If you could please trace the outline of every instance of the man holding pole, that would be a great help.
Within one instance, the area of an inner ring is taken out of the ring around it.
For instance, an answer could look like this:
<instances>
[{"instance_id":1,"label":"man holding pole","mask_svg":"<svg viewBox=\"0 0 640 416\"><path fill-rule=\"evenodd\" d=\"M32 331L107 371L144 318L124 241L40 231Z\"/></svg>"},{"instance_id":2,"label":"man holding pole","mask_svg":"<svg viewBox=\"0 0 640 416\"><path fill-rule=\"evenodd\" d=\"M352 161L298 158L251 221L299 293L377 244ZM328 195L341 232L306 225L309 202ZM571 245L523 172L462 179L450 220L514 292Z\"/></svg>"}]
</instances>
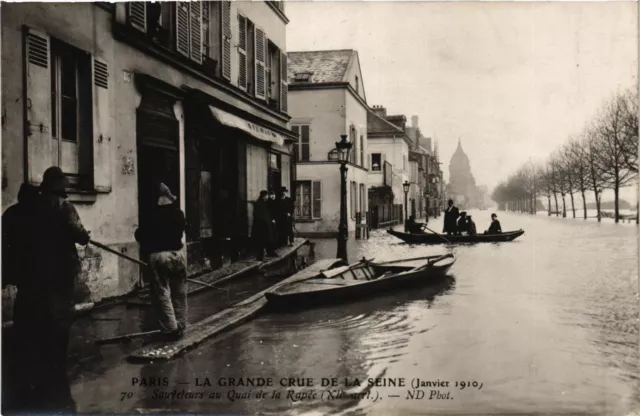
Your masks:
<instances>
[{"instance_id":1,"label":"man holding pole","mask_svg":"<svg viewBox=\"0 0 640 416\"><path fill-rule=\"evenodd\" d=\"M177 340L183 337L187 322L187 283L186 260L183 250L182 237L186 226L184 214L177 205L177 199L164 183L160 183L157 189L157 203L150 215L150 219L144 226L137 229L135 233L135 237L149 254L150 292L152 303L156 311L161 331L161 339L166 340Z\"/></svg>"}]
</instances>

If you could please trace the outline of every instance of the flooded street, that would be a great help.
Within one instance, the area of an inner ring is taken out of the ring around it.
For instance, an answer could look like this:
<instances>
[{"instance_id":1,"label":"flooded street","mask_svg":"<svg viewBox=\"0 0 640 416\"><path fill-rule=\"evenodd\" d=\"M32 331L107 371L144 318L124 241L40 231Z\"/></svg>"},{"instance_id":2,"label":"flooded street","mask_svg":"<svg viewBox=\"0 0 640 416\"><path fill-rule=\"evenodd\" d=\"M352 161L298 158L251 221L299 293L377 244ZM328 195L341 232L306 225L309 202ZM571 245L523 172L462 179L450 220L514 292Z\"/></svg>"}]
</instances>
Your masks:
<instances>
[{"instance_id":1,"label":"flooded street","mask_svg":"<svg viewBox=\"0 0 640 416\"><path fill-rule=\"evenodd\" d=\"M266 314L212 340L171 362L140 365L124 363L109 368L85 369L73 382L72 391L80 412L127 412L142 409L160 409L221 414L357 414L388 415L576 412L581 413L623 415L640 408L637 254L638 226L548 217L499 213L504 230L524 229L527 233L514 242L455 246L410 246L380 230L373 231L369 240L350 240L348 248L351 260L365 256L379 261L451 252L458 256L449 278L435 286L391 293L353 303L292 313ZM229 400L230 387L219 387L218 380L224 377L257 377L274 378L276 385L264 391L282 390L281 399L253 397L260 388L235 387L238 398L251 389L252 399ZM221 392L221 399L153 399L154 388L131 387L133 378L167 377L170 383L162 390ZM299 402L286 398L287 388L279 386L281 378L314 378L316 386L294 389L311 393ZM337 377L340 385L332 389L364 393L363 397L348 396L326 400L319 379ZM440 387L419 387L427 395L421 400L407 400L407 394L415 377ZM368 387L368 378L406 378L406 387ZM335 240L315 240L317 258L335 257ZM480 233L488 226L490 211L472 212ZM429 227L439 232L442 228L442 217L431 222ZM196 387L195 378L201 383L208 376L213 386ZM360 379L361 386L344 386L344 380ZM106 355L116 346L104 346L102 353ZM472 385L462 389L454 382Z\"/></svg>"}]
</instances>

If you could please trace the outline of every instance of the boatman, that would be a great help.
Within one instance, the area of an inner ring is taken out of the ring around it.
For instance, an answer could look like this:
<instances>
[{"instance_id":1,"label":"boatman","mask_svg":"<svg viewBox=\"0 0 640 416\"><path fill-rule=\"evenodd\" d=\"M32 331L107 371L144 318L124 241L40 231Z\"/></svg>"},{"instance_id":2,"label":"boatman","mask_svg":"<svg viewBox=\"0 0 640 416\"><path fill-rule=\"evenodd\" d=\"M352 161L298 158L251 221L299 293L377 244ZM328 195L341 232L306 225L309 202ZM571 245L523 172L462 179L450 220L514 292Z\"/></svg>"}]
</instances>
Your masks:
<instances>
[{"instance_id":1,"label":"boatman","mask_svg":"<svg viewBox=\"0 0 640 416\"><path fill-rule=\"evenodd\" d=\"M454 206L453 200L449 199L448 202L448 207L445 211L444 225L443 232L451 235L457 233L457 221L459 214L458 208Z\"/></svg>"},{"instance_id":2,"label":"boatman","mask_svg":"<svg viewBox=\"0 0 640 416\"><path fill-rule=\"evenodd\" d=\"M477 235L477 231L475 223L472 219L472 216L468 214L467 219L466 226L466 230L470 236L474 236Z\"/></svg>"},{"instance_id":3,"label":"boatman","mask_svg":"<svg viewBox=\"0 0 640 416\"><path fill-rule=\"evenodd\" d=\"M422 228L427 224L416 222L413 216L410 216L408 221L407 222L407 232L415 234L420 234L424 233L424 232Z\"/></svg>"},{"instance_id":4,"label":"boatman","mask_svg":"<svg viewBox=\"0 0 640 416\"><path fill-rule=\"evenodd\" d=\"M463 211L464 212L461 212L457 222L457 234L460 235L466 232L468 232L467 217L467 213Z\"/></svg>"},{"instance_id":5,"label":"boatman","mask_svg":"<svg viewBox=\"0 0 640 416\"><path fill-rule=\"evenodd\" d=\"M485 233L486 234L498 234L502 233L501 226L500 222L498 221L496 213L492 213L491 216L492 221L489 228Z\"/></svg>"}]
</instances>

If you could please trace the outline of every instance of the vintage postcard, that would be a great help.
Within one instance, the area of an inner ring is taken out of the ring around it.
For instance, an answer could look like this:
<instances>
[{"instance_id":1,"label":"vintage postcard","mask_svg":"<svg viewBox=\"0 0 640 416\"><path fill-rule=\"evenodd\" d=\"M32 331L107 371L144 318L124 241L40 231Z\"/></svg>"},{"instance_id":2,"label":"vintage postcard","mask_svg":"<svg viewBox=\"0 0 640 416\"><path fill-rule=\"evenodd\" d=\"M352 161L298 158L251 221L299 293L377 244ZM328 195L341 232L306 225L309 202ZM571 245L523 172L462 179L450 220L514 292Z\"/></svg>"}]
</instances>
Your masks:
<instances>
[{"instance_id":1,"label":"vintage postcard","mask_svg":"<svg viewBox=\"0 0 640 416\"><path fill-rule=\"evenodd\" d=\"M491 1L233 1L163 2L5 2L1 3L2 213L2 414L23 414L398 415L640 415L640 301L638 279L638 3L630 1L549 2Z\"/></svg>"}]
</instances>

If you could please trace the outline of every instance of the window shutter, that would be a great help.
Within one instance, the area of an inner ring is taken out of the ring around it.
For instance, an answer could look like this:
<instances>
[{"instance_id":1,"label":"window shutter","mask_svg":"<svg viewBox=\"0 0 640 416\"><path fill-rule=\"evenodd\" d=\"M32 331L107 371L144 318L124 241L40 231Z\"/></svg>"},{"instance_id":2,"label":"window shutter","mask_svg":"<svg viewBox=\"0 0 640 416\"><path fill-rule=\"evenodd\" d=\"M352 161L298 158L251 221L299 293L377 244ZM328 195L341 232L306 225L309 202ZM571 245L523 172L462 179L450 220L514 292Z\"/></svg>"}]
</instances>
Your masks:
<instances>
[{"instance_id":1,"label":"window shutter","mask_svg":"<svg viewBox=\"0 0 640 416\"><path fill-rule=\"evenodd\" d=\"M304 125L301 127L301 131L300 148L301 146L300 159L302 161L310 161L310 125Z\"/></svg>"},{"instance_id":2,"label":"window shutter","mask_svg":"<svg viewBox=\"0 0 640 416\"><path fill-rule=\"evenodd\" d=\"M247 27L247 20L243 15L238 14L239 35L238 48L238 61L239 65L238 80L238 87L246 91L247 87Z\"/></svg>"},{"instance_id":3,"label":"window shutter","mask_svg":"<svg viewBox=\"0 0 640 416\"><path fill-rule=\"evenodd\" d=\"M280 110L286 113L288 110L288 105L287 98L288 93L287 74L287 55L281 52L280 57Z\"/></svg>"},{"instance_id":4,"label":"window shutter","mask_svg":"<svg viewBox=\"0 0 640 416\"><path fill-rule=\"evenodd\" d=\"M223 79L231 80L231 61L230 63L231 55L231 6L230 1L222 1L221 6L221 16L222 44L221 59L222 61L221 66Z\"/></svg>"},{"instance_id":5,"label":"window shutter","mask_svg":"<svg viewBox=\"0 0 640 416\"><path fill-rule=\"evenodd\" d=\"M43 173L51 164L52 155L51 118L52 113L51 100L50 39L48 35L28 28L25 33L26 67L26 112L28 132L27 143L27 150L28 180L30 184L37 185L41 183Z\"/></svg>"},{"instance_id":6,"label":"window shutter","mask_svg":"<svg viewBox=\"0 0 640 416\"><path fill-rule=\"evenodd\" d=\"M176 3L176 50L184 56L189 57L190 45L189 18L190 18L189 7L189 2L180 1Z\"/></svg>"},{"instance_id":7,"label":"window shutter","mask_svg":"<svg viewBox=\"0 0 640 416\"><path fill-rule=\"evenodd\" d=\"M313 200L312 215L313 218L321 218L322 196L322 190L321 181L313 181L312 186L312 196Z\"/></svg>"},{"instance_id":8,"label":"window shutter","mask_svg":"<svg viewBox=\"0 0 640 416\"><path fill-rule=\"evenodd\" d=\"M94 57L92 70L93 78L93 135L94 139L93 148L93 157L94 187L97 191L104 192L111 192L111 167L112 163L111 158L111 115L108 66L106 62Z\"/></svg>"},{"instance_id":9,"label":"window shutter","mask_svg":"<svg viewBox=\"0 0 640 416\"><path fill-rule=\"evenodd\" d=\"M128 12L129 24L134 28L141 31L146 33L147 29L146 8L146 4L143 0L142 2L128 2Z\"/></svg>"},{"instance_id":10,"label":"window shutter","mask_svg":"<svg viewBox=\"0 0 640 416\"><path fill-rule=\"evenodd\" d=\"M256 98L262 99L266 99L265 67L265 34L263 30L256 27L254 40L255 42L255 94Z\"/></svg>"},{"instance_id":11,"label":"window shutter","mask_svg":"<svg viewBox=\"0 0 640 416\"><path fill-rule=\"evenodd\" d=\"M190 14L190 56L192 60L198 63L202 63L203 52L202 31L202 12L203 2L198 0L198 1L189 2Z\"/></svg>"}]
</instances>

